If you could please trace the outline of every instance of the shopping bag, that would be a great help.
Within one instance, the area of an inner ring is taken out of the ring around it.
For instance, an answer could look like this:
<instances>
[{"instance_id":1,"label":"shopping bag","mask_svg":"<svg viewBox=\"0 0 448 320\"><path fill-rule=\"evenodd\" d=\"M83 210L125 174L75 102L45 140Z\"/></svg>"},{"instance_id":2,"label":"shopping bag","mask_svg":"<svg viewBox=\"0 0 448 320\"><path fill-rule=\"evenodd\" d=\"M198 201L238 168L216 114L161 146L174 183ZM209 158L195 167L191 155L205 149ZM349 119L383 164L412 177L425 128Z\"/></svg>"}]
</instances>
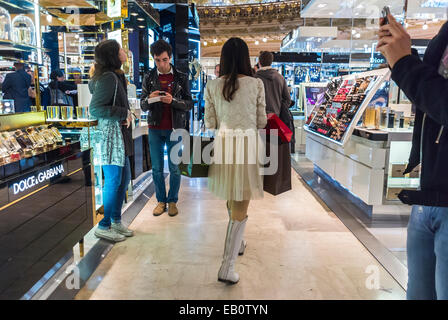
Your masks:
<instances>
[{"instance_id":1,"label":"shopping bag","mask_svg":"<svg viewBox=\"0 0 448 320\"><path fill-rule=\"evenodd\" d=\"M292 189L291 180L291 161L290 146L289 142L284 144L278 144L278 169L274 174L270 175L264 175L263 187L264 191L269 193L275 196L290 190ZM266 147L266 152L267 156L270 156L270 142L267 142ZM265 165L268 166L269 164Z\"/></svg>"},{"instance_id":2,"label":"shopping bag","mask_svg":"<svg viewBox=\"0 0 448 320\"><path fill-rule=\"evenodd\" d=\"M275 135L274 131L270 131L276 129L277 131L276 135L278 136L283 143L290 142L292 137L293 133L289 127L275 114L271 113L267 115L267 119L266 134L269 135Z\"/></svg>"},{"instance_id":3,"label":"shopping bag","mask_svg":"<svg viewBox=\"0 0 448 320\"><path fill-rule=\"evenodd\" d=\"M178 166L182 175L192 178L204 178L208 177L209 164L205 163L202 155L204 148L213 142L213 138L209 137L193 136L189 136L190 142L188 147L190 148L190 153L189 162L185 163L181 162ZM183 151L185 153L185 147ZM200 159L200 161L197 160Z\"/></svg>"}]
</instances>

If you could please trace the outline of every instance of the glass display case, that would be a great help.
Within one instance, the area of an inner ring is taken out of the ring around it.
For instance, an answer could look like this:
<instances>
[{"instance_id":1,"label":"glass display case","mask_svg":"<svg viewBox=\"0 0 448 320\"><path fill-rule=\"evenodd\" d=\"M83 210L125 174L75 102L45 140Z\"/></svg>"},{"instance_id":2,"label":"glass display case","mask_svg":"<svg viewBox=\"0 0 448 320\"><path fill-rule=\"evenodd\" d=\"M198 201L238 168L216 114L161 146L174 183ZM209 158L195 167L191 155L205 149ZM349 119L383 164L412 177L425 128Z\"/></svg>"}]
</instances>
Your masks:
<instances>
[{"instance_id":1,"label":"glass display case","mask_svg":"<svg viewBox=\"0 0 448 320\"><path fill-rule=\"evenodd\" d=\"M11 40L11 24L12 26L11 18L9 12L5 8L1 7L0 8L0 39L5 40Z\"/></svg>"},{"instance_id":2,"label":"glass display case","mask_svg":"<svg viewBox=\"0 0 448 320\"><path fill-rule=\"evenodd\" d=\"M365 110L381 85L390 72L387 68L368 72L355 74L333 79L328 85L325 93L325 97L320 104L316 104L306 123L305 130L323 137L340 145L344 145L350 137L355 127L361 119Z\"/></svg>"},{"instance_id":3,"label":"glass display case","mask_svg":"<svg viewBox=\"0 0 448 320\"><path fill-rule=\"evenodd\" d=\"M36 31L35 26L32 20L28 17L24 15L17 15L12 21L12 25L13 35L12 37L14 42L21 44L36 46Z\"/></svg>"}]
</instances>

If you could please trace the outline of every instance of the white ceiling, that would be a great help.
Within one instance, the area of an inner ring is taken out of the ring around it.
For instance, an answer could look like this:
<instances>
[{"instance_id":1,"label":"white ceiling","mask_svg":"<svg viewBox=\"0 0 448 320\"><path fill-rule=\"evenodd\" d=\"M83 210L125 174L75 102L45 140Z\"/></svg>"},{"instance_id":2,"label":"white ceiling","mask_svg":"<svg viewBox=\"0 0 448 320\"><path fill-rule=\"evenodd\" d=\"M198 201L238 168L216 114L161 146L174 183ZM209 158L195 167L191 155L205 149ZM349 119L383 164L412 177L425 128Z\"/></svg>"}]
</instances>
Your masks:
<instances>
[{"instance_id":1,"label":"white ceiling","mask_svg":"<svg viewBox=\"0 0 448 320\"><path fill-rule=\"evenodd\" d=\"M381 16L381 12L384 6L388 5L391 9L391 13L395 15L403 15L404 0L313 0L301 11L301 16L305 18L378 18ZM419 1L417 0L408 0L411 1Z\"/></svg>"}]
</instances>

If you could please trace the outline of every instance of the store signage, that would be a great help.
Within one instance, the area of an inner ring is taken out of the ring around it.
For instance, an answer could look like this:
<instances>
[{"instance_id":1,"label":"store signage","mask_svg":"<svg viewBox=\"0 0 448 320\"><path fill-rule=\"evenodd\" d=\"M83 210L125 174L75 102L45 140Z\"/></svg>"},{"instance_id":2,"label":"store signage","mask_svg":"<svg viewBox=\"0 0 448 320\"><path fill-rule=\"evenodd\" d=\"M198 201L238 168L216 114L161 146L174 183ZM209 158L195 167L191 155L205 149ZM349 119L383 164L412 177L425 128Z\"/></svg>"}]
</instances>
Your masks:
<instances>
[{"instance_id":1,"label":"store signage","mask_svg":"<svg viewBox=\"0 0 448 320\"><path fill-rule=\"evenodd\" d=\"M121 29L117 29L119 30L112 31L107 33L107 39L110 40L116 40L120 45L122 48L122 33Z\"/></svg>"},{"instance_id":2,"label":"store signage","mask_svg":"<svg viewBox=\"0 0 448 320\"><path fill-rule=\"evenodd\" d=\"M55 178L59 177L66 171L62 162L49 168L42 170L36 172L21 179L9 184L10 201L11 201L25 195L30 192L46 184L51 180Z\"/></svg>"},{"instance_id":3,"label":"store signage","mask_svg":"<svg viewBox=\"0 0 448 320\"><path fill-rule=\"evenodd\" d=\"M107 0L107 16L111 18L120 17L121 17L121 11L122 5L121 0Z\"/></svg>"}]
</instances>

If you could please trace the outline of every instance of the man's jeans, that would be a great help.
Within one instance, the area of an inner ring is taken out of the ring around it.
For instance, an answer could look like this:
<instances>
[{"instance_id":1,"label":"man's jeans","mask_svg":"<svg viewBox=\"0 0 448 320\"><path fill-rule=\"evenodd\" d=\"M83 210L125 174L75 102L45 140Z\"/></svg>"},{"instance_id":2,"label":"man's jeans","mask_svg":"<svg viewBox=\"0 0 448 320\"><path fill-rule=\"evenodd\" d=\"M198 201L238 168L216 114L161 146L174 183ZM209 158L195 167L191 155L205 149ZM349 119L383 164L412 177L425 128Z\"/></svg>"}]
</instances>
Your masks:
<instances>
[{"instance_id":1,"label":"man's jeans","mask_svg":"<svg viewBox=\"0 0 448 320\"><path fill-rule=\"evenodd\" d=\"M117 223L121 223L121 212L127 189L131 178L131 174L129 158L125 157L125 167L113 165L104 165L102 168L104 175L103 200L104 210L104 218L99 223L99 229L109 229L111 225L111 222Z\"/></svg>"},{"instance_id":2,"label":"man's jeans","mask_svg":"<svg viewBox=\"0 0 448 320\"><path fill-rule=\"evenodd\" d=\"M172 163L170 155L172 148L177 144L178 144L181 138L177 141L170 141L170 136L173 130L169 130L149 129L149 140L150 154L152 165L153 180L155 185L156 197L158 202L170 203L171 202L177 203L179 190L180 189L181 175L178 166ZM170 176L170 189L167 197L166 193L164 173L164 148L165 144L167 145L168 161Z\"/></svg>"},{"instance_id":3,"label":"man's jeans","mask_svg":"<svg viewBox=\"0 0 448 320\"><path fill-rule=\"evenodd\" d=\"M413 206L408 228L407 241L408 277L408 281L407 298L411 300L431 300L435 299L444 300L448 300L448 208L439 207Z\"/></svg>"}]
</instances>

